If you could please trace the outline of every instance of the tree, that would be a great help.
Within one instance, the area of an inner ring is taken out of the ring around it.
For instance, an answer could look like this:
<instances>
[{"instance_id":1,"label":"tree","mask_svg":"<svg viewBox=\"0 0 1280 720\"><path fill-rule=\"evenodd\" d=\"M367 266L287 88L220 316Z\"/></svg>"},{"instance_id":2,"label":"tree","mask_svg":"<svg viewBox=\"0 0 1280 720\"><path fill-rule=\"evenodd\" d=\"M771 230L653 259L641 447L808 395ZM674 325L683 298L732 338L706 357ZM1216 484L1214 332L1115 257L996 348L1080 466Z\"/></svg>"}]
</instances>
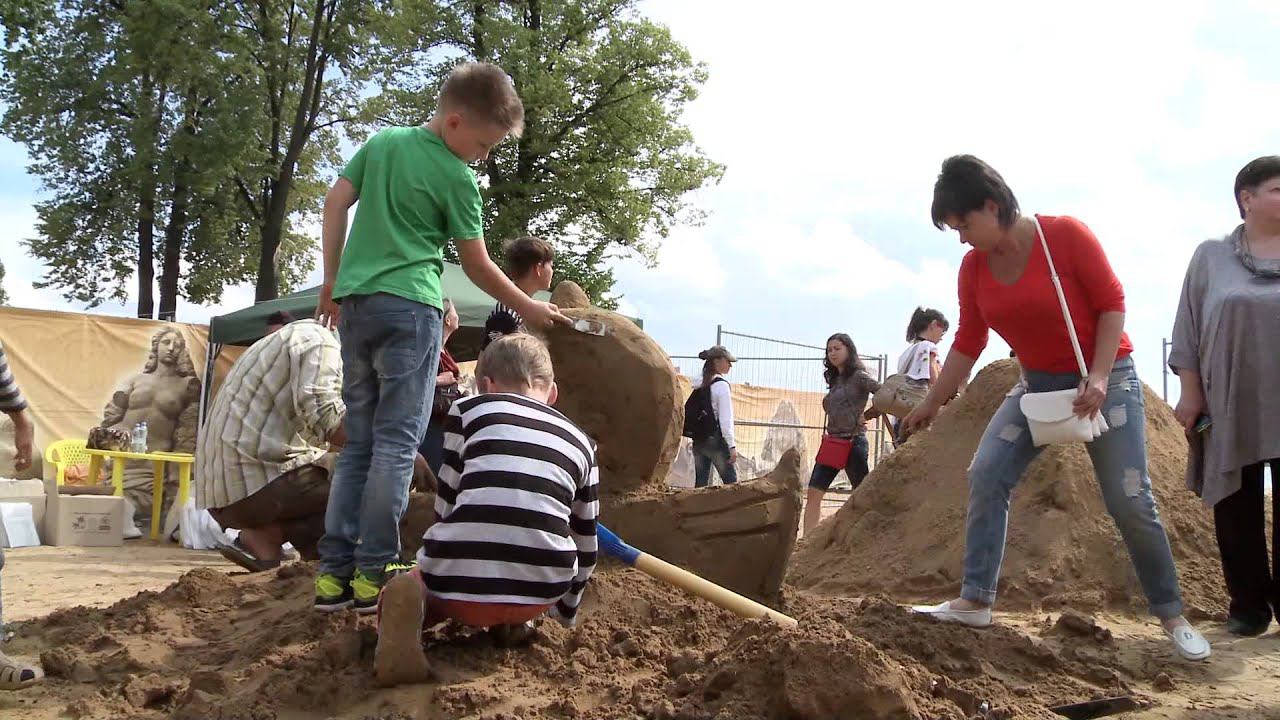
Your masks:
<instances>
[{"instance_id":1,"label":"tree","mask_svg":"<svg viewBox=\"0 0 1280 720\"><path fill-rule=\"evenodd\" d=\"M210 0L196 4L178 1L131 3L65 0L52 4L23 4L5 15L4 71L0 78L0 96L7 106L1 127L10 137L25 144L48 199L36 204L38 237L27 240L28 248L49 267L38 287L59 287L66 297L94 306L109 298L125 300L130 277L138 279L138 316L154 315L155 261L160 260L159 316L172 319L185 274L187 296L198 302L217 298L225 284L242 281L254 271L243 259L243 248L228 243L214 261L183 267L193 227L214 208L228 208L216 198L225 188L229 165L245 152L246 121L252 116L243 112L244 74L235 70L237 54L229 50L223 30L226 3Z\"/></svg>"},{"instance_id":2,"label":"tree","mask_svg":"<svg viewBox=\"0 0 1280 720\"><path fill-rule=\"evenodd\" d=\"M496 63L509 72L526 108L525 134L518 140L500 145L480 170L486 202L486 233L492 252L500 252L500 241L522 234L540 235L558 247L557 276L578 282L595 302L613 307L613 274L604 261L631 252L653 263L657 244L675 225L700 222L702 215L688 204L689 193L721 178L724 168L703 155L679 117L706 78L706 71L664 28L637 15L635 0L531 0L500 2L489 0L441 4L424 0L407 0L400 26L422 39L413 47L415 62L390 66L380 104L387 119L420 124L434 109L435 91L460 57Z\"/></svg>"},{"instance_id":3,"label":"tree","mask_svg":"<svg viewBox=\"0 0 1280 720\"><path fill-rule=\"evenodd\" d=\"M360 93L373 70L363 51L378 47L374 29L388 23L394 4L384 8L378 3L317 0L307 4L295 0L260 0L256 3L237 3L234 22L246 44L258 90L257 162L235 174L236 193L252 216L259 242L255 298L260 301L278 297L283 271L291 285L302 273L281 259L299 256L301 250L315 246L315 238L295 232L290 221L300 215L315 216L325 189L326 171L339 161L337 125L357 119L365 102Z\"/></svg>"},{"instance_id":4,"label":"tree","mask_svg":"<svg viewBox=\"0 0 1280 720\"><path fill-rule=\"evenodd\" d=\"M154 315L155 269L159 265L159 317L172 319L180 294L195 302L217 301L226 285L256 279L259 270L263 232L275 230L267 265L273 286L294 284L311 268L310 244L288 234L288 215L315 205L322 191L314 176L325 154L314 150L292 154L289 161L304 168L302 183L288 183L278 202L268 194L261 211L243 199L243 189L268 186L282 171L265 138L279 130L261 99L291 74L301 77L304 66L286 58L280 75L258 73L261 45L239 22L249 10L241 0L156 0L144 3L94 0L60 0L56 3L16 3L4 13L5 44L0 98L7 106L0 129L26 146L48 199L37 204L39 235L26 244L49 268L38 286L60 288L66 297L94 306L109 298L125 300L130 277L138 279L138 316ZM296 16L268 12L283 3L261 0L265 21L296 31ZM291 90L279 94L286 109Z\"/></svg>"}]
</instances>

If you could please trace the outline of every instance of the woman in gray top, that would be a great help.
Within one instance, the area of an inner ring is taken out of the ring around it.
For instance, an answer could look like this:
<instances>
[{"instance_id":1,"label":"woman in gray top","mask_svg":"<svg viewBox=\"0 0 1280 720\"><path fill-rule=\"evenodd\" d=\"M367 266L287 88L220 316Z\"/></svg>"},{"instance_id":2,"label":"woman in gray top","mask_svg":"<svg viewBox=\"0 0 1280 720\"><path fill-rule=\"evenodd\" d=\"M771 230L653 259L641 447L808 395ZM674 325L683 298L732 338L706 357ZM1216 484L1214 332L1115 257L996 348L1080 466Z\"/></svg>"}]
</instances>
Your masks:
<instances>
[{"instance_id":1,"label":"woman in gray top","mask_svg":"<svg viewBox=\"0 0 1280 720\"><path fill-rule=\"evenodd\" d=\"M1272 564L1268 566L1264 514L1263 465L1270 462L1273 478L1280 478L1280 405L1274 390L1280 386L1280 155L1255 159L1242 169L1235 180L1235 197L1244 222L1223 239L1206 241L1197 248L1187 271L1176 320L1169 364L1182 383L1176 416L1189 433L1188 486L1213 507L1217 537L1230 603L1227 630L1238 636L1256 636L1267 630L1273 617L1280 618L1280 545L1273 530ZM1280 518L1280 494L1272 493L1273 512Z\"/></svg>"},{"instance_id":2,"label":"woman in gray top","mask_svg":"<svg viewBox=\"0 0 1280 720\"><path fill-rule=\"evenodd\" d=\"M824 378L829 389L822 403L827 417L824 437L849 442L847 458L843 462L828 464L815 461L806 496L803 524L805 536L821 521L821 500L842 468L845 470L852 487L856 489L869 472L868 463L869 447L866 436L865 414L869 397L879 389L880 385L866 370L858 356L856 348L849 334L837 333L830 337L826 346Z\"/></svg>"}]
</instances>

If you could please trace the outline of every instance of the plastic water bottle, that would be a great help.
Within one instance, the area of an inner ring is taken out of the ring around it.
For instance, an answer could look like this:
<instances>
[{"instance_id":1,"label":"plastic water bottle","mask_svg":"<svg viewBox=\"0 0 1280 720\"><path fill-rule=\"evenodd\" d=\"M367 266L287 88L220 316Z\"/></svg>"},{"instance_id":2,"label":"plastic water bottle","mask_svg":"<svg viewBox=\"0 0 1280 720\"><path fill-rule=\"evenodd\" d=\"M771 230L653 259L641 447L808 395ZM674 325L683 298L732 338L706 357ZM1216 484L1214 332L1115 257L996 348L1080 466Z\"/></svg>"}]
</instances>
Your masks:
<instances>
[{"instance_id":1,"label":"plastic water bottle","mask_svg":"<svg viewBox=\"0 0 1280 720\"><path fill-rule=\"evenodd\" d=\"M134 427L132 447L133 452L138 453L147 453L147 426L145 422L140 422Z\"/></svg>"}]
</instances>

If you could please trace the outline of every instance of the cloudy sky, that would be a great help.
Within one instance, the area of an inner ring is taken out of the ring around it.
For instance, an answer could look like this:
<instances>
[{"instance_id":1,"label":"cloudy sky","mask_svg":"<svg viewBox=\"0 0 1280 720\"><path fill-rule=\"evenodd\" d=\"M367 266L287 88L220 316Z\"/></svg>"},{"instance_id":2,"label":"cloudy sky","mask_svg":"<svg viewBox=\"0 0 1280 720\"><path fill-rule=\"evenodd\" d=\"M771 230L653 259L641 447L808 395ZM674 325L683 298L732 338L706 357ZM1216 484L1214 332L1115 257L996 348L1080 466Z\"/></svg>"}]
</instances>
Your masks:
<instances>
[{"instance_id":1,"label":"cloudy sky","mask_svg":"<svg viewBox=\"0 0 1280 720\"><path fill-rule=\"evenodd\" d=\"M1237 169L1257 155L1280 153L1280 3L1269 0L1035 3L1007 2L822 3L798 0L754 12L741 3L650 0L641 7L709 66L710 80L686 116L702 148L729 168L722 183L699 194L695 201L710 213L704 226L678 229L663 246L657 268L619 260L618 275L625 311L644 317L647 329L673 355L693 354L713 341L717 324L741 332L821 345L832 332L849 332L863 353L898 356L910 310L923 303L956 318L955 274L964 249L952 234L933 229L928 212L933 180L942 159L954 153L975 153L1003 172L1026 211L1078 216L1101 238L1128 293L1128 322L1141 375L1159 390L1162 338L1168 336L1186 262L1200 240L1223 235L1239 223L1230 189ZM9 272L5 284L16 306L77 310L54 294L30 286L43 272L18 243L33 233L35 182L25 174L23 149L0 140L0 256ZM251 287L229 290L219 308L180 306L179 320L195 322L252 301ZM1008 354L995 337L980 363ZM102 311L131 316L132 307L105 307Z\"/></svg>"}]
</instances>

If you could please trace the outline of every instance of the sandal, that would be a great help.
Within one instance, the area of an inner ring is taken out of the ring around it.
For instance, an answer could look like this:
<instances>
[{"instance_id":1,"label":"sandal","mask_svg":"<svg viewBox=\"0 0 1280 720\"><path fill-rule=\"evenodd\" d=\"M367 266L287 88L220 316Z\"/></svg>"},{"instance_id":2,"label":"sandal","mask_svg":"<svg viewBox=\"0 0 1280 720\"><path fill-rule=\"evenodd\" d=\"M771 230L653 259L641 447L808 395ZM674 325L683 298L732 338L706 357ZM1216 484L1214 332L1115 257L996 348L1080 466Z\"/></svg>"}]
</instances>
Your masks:
<instances>
[{"instance_id":1,"label":"sandal","mask_svg":"<svg viewBox=\"0 0 1280 720\"><path fill-rule=\"evenodd\" d=\"M18 690L31 686L40 682L44 676L40 668L9 657L0 651L0 690Z\"/></svg>"},{"instance_id":2,"label":"sandal","mask_svg":"<svg viewBox=\"0 0 1280 720\"><path fill-rule=\"evenodd\" d=\"M263 572L277 568L281 565L280 560L268 561L259 559L253 555L239 543L238 538L234 544L216 543L215 548L223 557L251 573Z\"/></svg>"}]
</instances>

